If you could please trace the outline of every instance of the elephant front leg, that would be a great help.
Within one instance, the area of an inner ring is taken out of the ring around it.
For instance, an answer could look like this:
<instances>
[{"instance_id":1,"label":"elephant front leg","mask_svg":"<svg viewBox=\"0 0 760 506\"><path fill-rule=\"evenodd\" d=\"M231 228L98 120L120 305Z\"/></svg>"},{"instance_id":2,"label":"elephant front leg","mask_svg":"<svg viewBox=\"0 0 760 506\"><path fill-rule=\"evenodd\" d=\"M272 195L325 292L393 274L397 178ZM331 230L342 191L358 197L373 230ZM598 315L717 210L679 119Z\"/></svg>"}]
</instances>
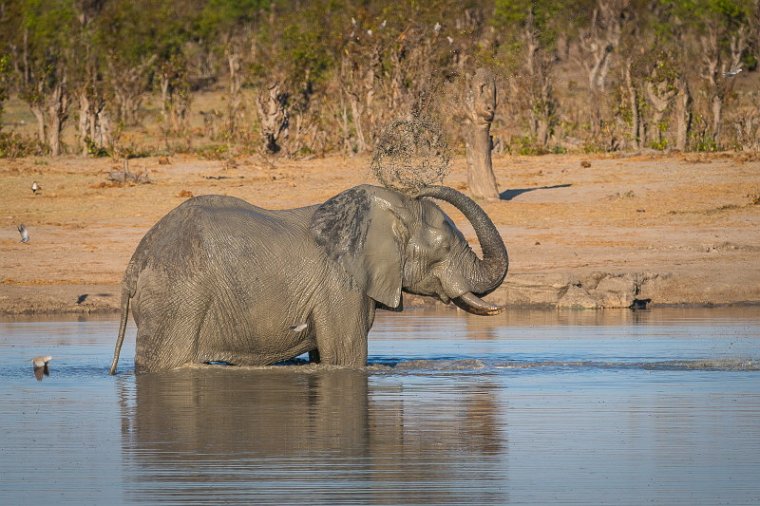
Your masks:
<instances>
[{"instance_id":1,"label":"elephant front leg","mask_svg":"<svg viewBox=\"0 0 760 506\"><path fill-rule=\"evenodd\" d=\"M314 350L317 358L321 364L360 368L365 367L367 363L368 349L368 342L367 337L374 320L375 307L370 298L369 302L359 305L359 309L355 309L349 314L345 306L321 319L316 329L317 339L317 350ZM310 361L313 355L310 351Z\"/></svg>"}]
</instances>

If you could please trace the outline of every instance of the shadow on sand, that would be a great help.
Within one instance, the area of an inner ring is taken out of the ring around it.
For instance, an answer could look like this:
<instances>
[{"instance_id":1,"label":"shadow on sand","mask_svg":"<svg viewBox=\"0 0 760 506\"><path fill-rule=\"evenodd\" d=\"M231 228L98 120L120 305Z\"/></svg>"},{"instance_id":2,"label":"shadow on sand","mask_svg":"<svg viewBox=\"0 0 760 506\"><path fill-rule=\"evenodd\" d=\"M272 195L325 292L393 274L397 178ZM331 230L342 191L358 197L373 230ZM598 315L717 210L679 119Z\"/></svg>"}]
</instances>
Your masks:
<instances>
[{"instance_id":1,"label":"shadow on sand","mask_svg":"<svg viewBox=\"0 0 760 506\"><path fill-rule=\"evenodd\" d=\"M514 189L506 190L500 193L500 200L511 200L521 194L537 190L546 190L551 189L566 188L572 186L571 184L561 184L559 185L545 186L533 188Z\"/></svg>"}]
</instances>

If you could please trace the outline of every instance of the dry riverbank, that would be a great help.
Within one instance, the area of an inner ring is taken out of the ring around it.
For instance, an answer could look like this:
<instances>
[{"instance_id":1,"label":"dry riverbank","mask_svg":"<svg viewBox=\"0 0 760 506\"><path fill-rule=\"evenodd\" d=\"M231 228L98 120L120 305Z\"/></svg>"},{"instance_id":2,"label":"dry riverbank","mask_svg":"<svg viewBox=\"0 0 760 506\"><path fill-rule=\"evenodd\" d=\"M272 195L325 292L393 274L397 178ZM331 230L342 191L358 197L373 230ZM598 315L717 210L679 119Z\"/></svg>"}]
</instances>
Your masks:
<instances>
[{"instance_id":1,"label":"dry riverbank","mask_svg":"<svg viewBox=\"0 0 760 506\"><path fill-rule=\"evenodd\" d=\"M627 307L636 299L651 299L651 304L719 304L760 303L760 158L744 155L685 155L618 157L567 155L535 157L496 157L495 170L503 199L482 204L501 231L510 252L510 272L504 285L488 298L499 303L584 308ZM150 184L119 184L108 180L109 173L123 168L109 159L80 158L0 160L0 314L117 311L121 276L132 252L146 230L162 216L191 195L222 193L240 197L261 206L275 209L315 204L353 185L372 181L366 157L347 159L336 157L305 161L277 161L275 166L255 157L228 162L183 157L130 159L130 172L149 176ZM445 183L465 190L464 160L457 158ZM15 227L24 222L32 239L22 245ZM450 211L468 239L475 235L461 216ZM35 196L30 189L34 180L43 187Z\"/></svg>"}]
</instances>

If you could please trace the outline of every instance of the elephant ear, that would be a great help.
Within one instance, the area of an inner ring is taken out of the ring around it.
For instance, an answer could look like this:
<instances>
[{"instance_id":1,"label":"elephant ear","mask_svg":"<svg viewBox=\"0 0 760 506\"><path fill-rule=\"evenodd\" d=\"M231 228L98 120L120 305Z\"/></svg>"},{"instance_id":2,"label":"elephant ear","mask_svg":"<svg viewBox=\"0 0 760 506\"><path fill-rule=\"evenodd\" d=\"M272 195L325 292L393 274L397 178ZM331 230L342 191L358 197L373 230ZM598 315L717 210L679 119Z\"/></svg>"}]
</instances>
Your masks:
<instances>
[{"instance_id":1,"label":"elephant ear","mask_svg":"<svg viewBox=\"0 0 760 506\"><path fill-rule=\"evenodd\" d=\"M310 229L318 245L324 249L330 261L335 262L348 276L353 285L377 301L391 308L397 308L401 300L403 232L405 228L399 220L391 202L378 196L369 186L360 186L348 190L328 200L316 210L311 220Z\"/></svg>"}]
</instances>

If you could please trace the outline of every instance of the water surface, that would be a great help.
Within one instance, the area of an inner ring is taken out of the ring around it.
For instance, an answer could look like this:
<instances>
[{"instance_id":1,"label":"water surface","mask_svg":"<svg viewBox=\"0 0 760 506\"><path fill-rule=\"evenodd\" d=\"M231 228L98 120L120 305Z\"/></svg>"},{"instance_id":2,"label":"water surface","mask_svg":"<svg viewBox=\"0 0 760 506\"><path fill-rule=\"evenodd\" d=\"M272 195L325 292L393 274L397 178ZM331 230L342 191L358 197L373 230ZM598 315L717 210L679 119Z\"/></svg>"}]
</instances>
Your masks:
<instances>
[{"instance_id":1,"label":"water surface","mask_svg":"<svg viewBox=\"0 0 760 506\"><path fill-rule=\"evenodd\" d=\"M301 365L256 369L212 367L138 376L133 375L134 328L129 329L117 377L107 376L118 321L109 319L55 321L0 320L0 496L3 504L96 504L167 503L178 504L549 504L759 504L760 492L760 309L737 309L576 312L513 311L495 318L471 317L451 310L380 313L370 337L370 364L366 371L335 370ZM31 357L51 354L50 375L37 382L32 372Z\"/></svg>"}]
</instances>

